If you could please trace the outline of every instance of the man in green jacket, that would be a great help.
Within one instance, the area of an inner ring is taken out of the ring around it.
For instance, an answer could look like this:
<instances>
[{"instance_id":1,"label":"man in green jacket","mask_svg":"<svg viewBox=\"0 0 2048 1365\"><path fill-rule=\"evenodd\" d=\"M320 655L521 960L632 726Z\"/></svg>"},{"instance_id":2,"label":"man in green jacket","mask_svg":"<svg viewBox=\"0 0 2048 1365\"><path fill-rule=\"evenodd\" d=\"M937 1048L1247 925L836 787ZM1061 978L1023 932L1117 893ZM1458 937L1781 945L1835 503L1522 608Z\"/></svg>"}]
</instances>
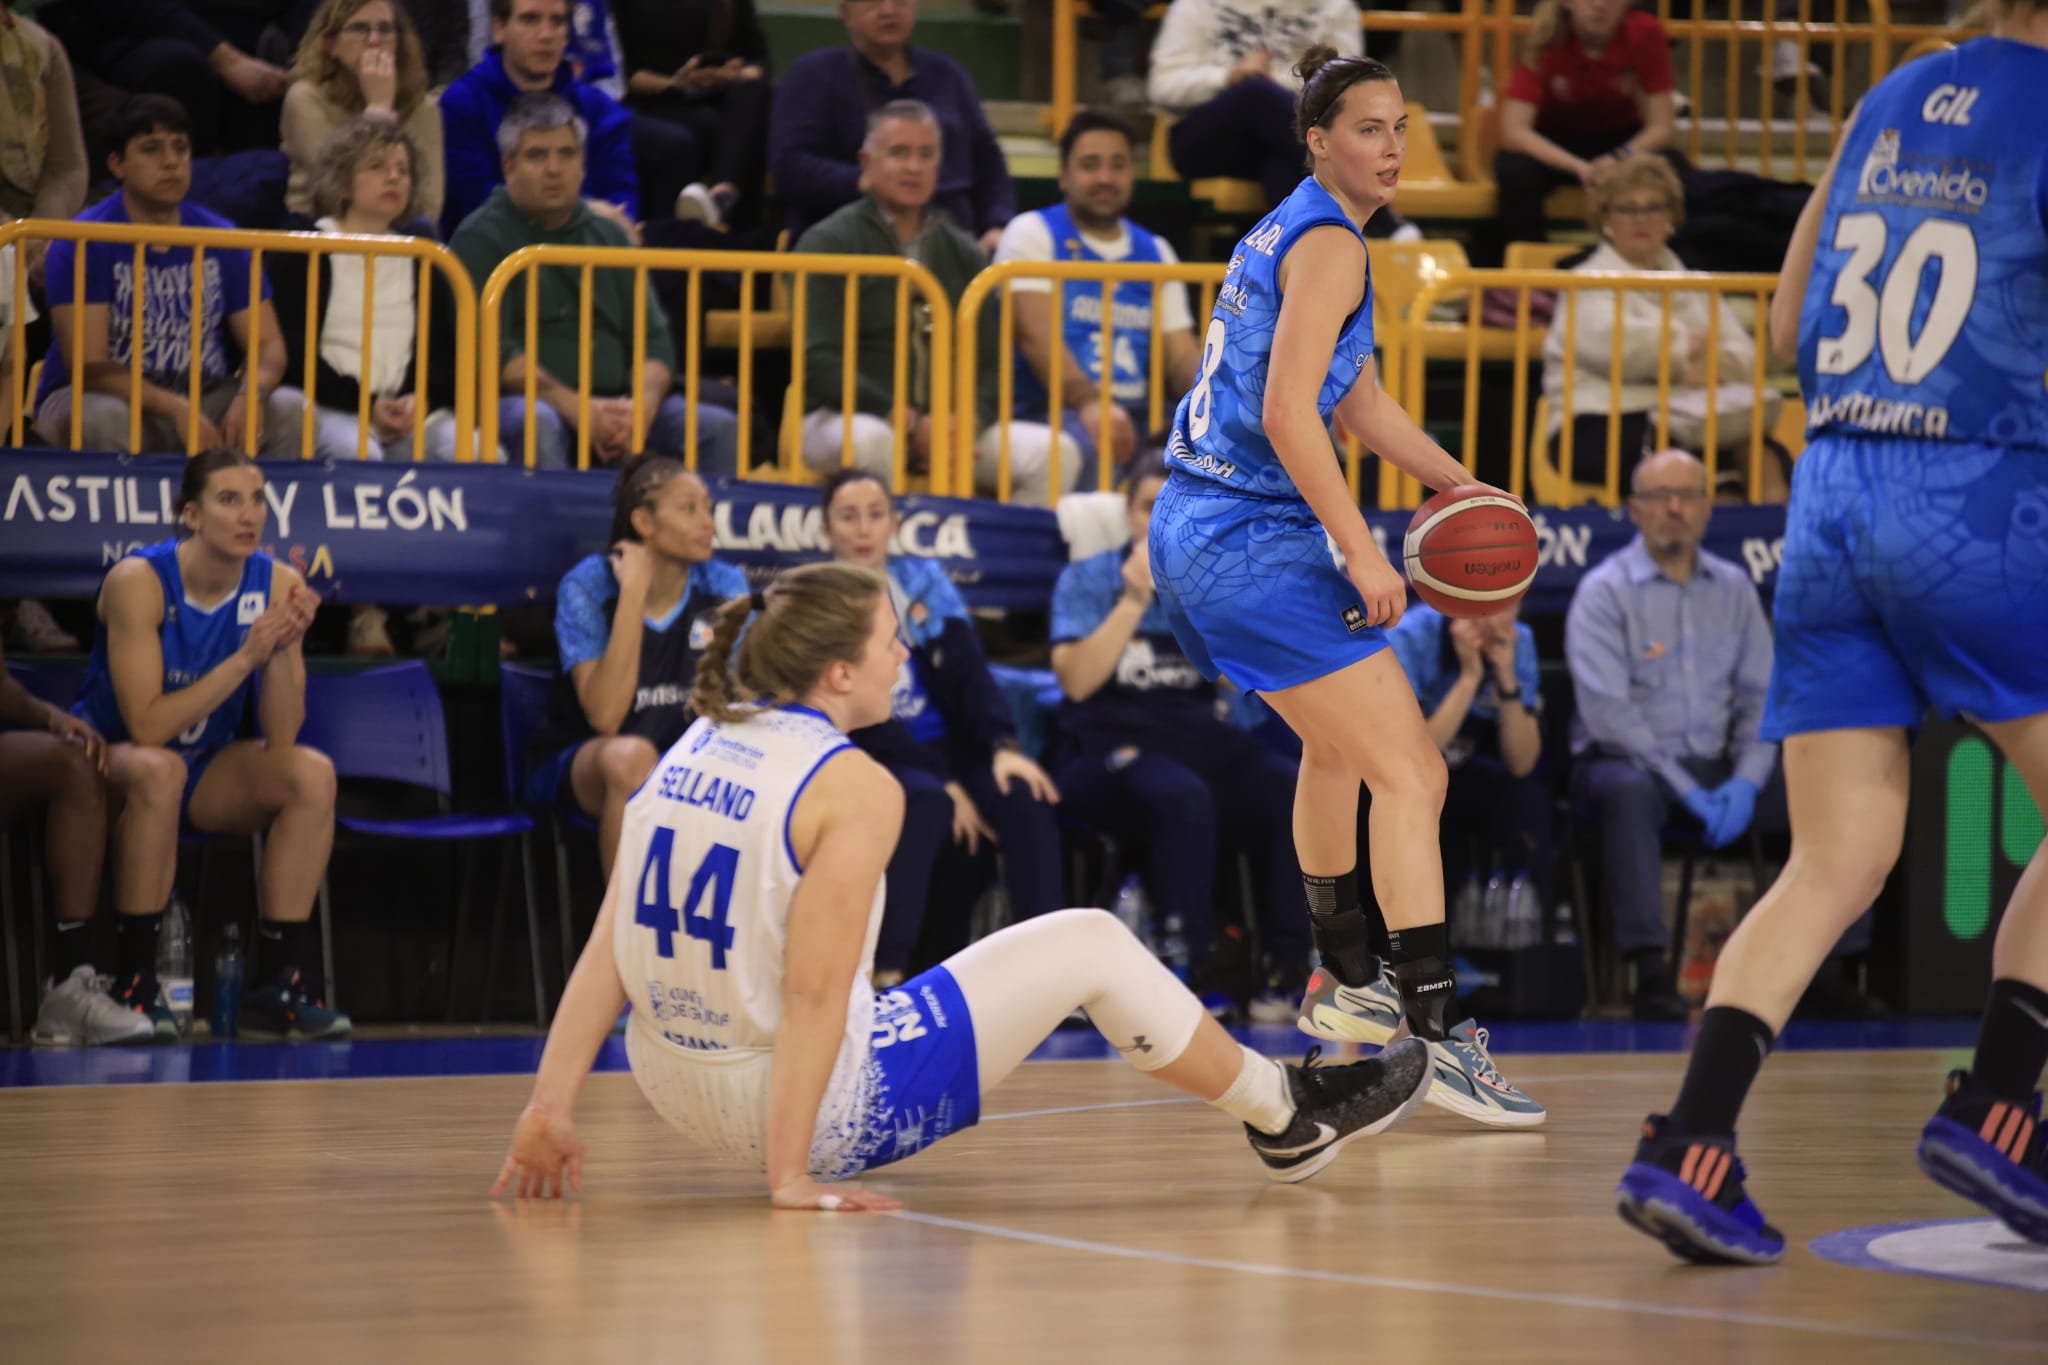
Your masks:
<instances>
[{"instance_id":1,"label":"man in green jacket","mask_svg":"<svg viewBox=\"0 0 2048 1365\"><path fill-rule=\"evenodd\" d=\"M633 375L634 274L623 268L598 268L591 273L591 334L587 350L580 344L581 267L555 266L539 270L536 354L526 355L527 276L523 274L504 294L499 343L501 445L515 463L523 461L528 414L525 391L529 362L534 366L536 395L531 414L537 467L568 469L576 457L579 380L587 363L590 394L590 452L592 463L607 466L643 449L687 458L687 398L671 391L675 353L668 320L650 284L645 297L645 364ZM566 101L552 94L529 94L513 102L497 132L506 182L459 225L449 244L480 290L497 265L523 247L547 243L610 247L633 246L626 229L612 218L593 213L583 198L585 124ZM699 472L733 474L737 468L737 415L727 408L698 404L696 466ZM640 387L645 438L636 442L631 416L634 384Z\"/></svg>"},{"instance_id":2,"label":"man in green jacket","mask_svg":"<svg viewBox=\"0 0 2048 1365\"><path fill-rule=\"evenodd\" d=\"M862 196L807 229L795 247L805 253L907 257L930 269L953 306L988 261L977 240L931 202L938 179L941 135L934 113L920 101L899 99L875 110L860 154ZM852 461L888 480L895 469L896 280L877 276L861 283L857 295L855 391L851 397ZM843 380L845 284L838 276L813 276L806 285L802 455L807 466L820 473L841 467L847 440ZM921 295L912 291L906 384L906 465L912 473L926 473L948 446L929 413L933 366L954 363L954 356L935 356L930 345L930 321ZM982 492L996 492L998 445L994 421L997 393L996 306L993 297L980 320L974 419L977 432L976 484ZM1043 452L1034 463L1013 452L1012 501L1044 505L1048 500L1048 473ZM1063 437L1061 491L1071 488L1081 462L1079 447Z\"/></svg>"}]
</instances>

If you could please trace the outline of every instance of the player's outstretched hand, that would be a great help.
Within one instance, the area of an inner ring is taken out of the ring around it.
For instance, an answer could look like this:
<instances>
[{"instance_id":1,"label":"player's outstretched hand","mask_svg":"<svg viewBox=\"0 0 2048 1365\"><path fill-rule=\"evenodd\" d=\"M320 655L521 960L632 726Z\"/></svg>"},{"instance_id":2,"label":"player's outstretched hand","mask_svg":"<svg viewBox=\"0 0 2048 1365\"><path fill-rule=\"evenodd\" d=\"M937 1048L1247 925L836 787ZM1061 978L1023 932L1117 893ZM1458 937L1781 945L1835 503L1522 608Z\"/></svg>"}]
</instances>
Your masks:
<instances>
[{"instance_id":1,"label":"player's outstretched hand","mask_svg":"<svg viewBox=\"0 0 2048 1365\"><path fill-rule=\"evenodd\" d=\"M774 1207L780 1209L836 1212L891 1211L903 1208L902 1202L888 1196L849 1185L827 1186L803 1176L772 1191L771 1200Z\"/></svg>"},{"instance_id":2,"label":"player's outstretched hand","mask_svg":"<svg viewBox=\"0 0 2048 1365\"><path fill-rule=\"evenodd\" d=\"M511 1190L517 1198L552 1198L565 1195L572 1189L580 1194L584 1147L571 1116L531 1103L520 1116L508 1154L489 1195L494 1199Z\"/></svg>"},{"instance_id":3,"label":"player's outstretched hand","mask_svg":"<svg viewBox=\"0 0 2048 1365\"><path fill-rule=\"evenodd\" d=\"M1407 584L1402 574L1383 555L1376 553L1347 556L1345 571L1353 586L1359 593L1366 615L1368 625L1389 628L1398 623L1405 609L1407 598Z\"/></svg>"}]
</instances>

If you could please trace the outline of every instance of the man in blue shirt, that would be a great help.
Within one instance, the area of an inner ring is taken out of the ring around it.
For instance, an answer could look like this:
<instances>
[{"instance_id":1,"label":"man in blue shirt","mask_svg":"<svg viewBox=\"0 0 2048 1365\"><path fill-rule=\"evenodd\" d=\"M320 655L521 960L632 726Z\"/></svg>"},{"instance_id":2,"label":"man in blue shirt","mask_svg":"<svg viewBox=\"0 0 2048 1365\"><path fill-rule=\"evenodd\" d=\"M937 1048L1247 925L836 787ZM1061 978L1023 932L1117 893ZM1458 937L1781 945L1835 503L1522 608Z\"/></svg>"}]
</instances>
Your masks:
<instances>
[{"instance_id":1,"label":"man in blue shirt","mask_svg":"<svg viewBox=\"0 0 2048 1365\"><path fill-rule=\"evenodd\" d=\"M1414 689L1432 739L1444 755L1450 776L1440 829L1446 885L1453 890L1475 875L1484 880L1495 867L1505 876L1523 875L1533 884L1538 904L1547 906L1551 864L1551 800L1547 781L1536 772L1542 752L1539 661L1533 631L1518 620L1518 606L1475 619L1451 620L1424 604L1415 604L1388 633L1389 643ZM1360 850L1369 847L1364 828L1370 802L1362 792Z\"/></svg>"},{"instance_id":2,"label":"man in blue shirt","mask_svg":"<svg viewBox=\"0 0 2048 1365\"><path fill-rule=\"evenodd\" d=\"M1638 1018L1684 1018L1688 1007L1675 991L1662 896L1661 835L1674 805L1688 812L1709 848L1724 848L1744 836L1761 815L1766 828L1782 830L1786 822L1776 746L1758 737L1773 655L1770 630L1748 571L1699 547L1712 511L1704 465L1688 452L1668 450L1644 460L1634 471L1628 509L1640 535L1582 578L1567 615L1566 654L1575 687L1573 798L1599 825L1604 883L1618 950L1634 967L1634 1008ZM1867 916L1845 935L1837 953L1862 952L1870 942Z\"/></svg>"},{"instance_id":3,"label":"man in blue shirt","mask_svg":"<svg viewBox=\"0 0 2048 1365\"><path fill-rule=\"evenodd\" d=\"M626 226L639 219L672 218L677 194L701 171L701 157L694 136L677 125L633 114L597 87L578 79L567 53L571 35L570 0L490 0L491 46L472 69L449 86L439 99L444 131L445 188L442 226L447 236L503 182L497 128L513 101L525 93L552 92L568 102L588 127L585 186L592 199L614 206Z\"/></svg>"},{"instance_id":4,"label":"man in blue shirt","mask_svg":"<svg viewBox=\"0 0 2048 1365\"><path fill-rule=\"evenodd\" d=\"M992 253L1004 227L1016 211L1006 160L984 113L977 89L965 69L947 55L908 46L916 15L915 0L842 0L839 7L850 45L817 50L792 63L777 86L769 133L769 163L778 198L787 206L792 241L814 223L861 196L862 186L859 156L872 113L888 103L912 99L930 107L940 126L942 138L938 186L931 202L979 239L985 253Z\"/></svg>"},{"instance_id":5,"label":"man in blue shirt","mask_svg":"<svg viewBox=\"0 0 2048 1365\"><path fill-rule=\"evenodd\" d=\"M218 249L205 252L197 335L193 328L193 250L188 247L149 247L145 254L142 285L141 451L182 452L196 423L199 449L224 445L244 450L250 417L249 388L257 390L255 444L266 455L298 454L304 396L280 385L286 365L286 348L265 281L244 250ZM64 348L73 335L83 336L81 448L126 452L130 447L136 249L128 244L56 242L48 253L45 273L54 335L34 404L36 432L53 446L72 445L73 359ZM80 213L78 221L230 229L233 224L184 200L190 187L192 162L188 119L176 101L146 94L128 101L115 131L120 149L107 162L122 191ZM85 250L84 295L76 296L75 255ZM189 381L197 366L202 389L196 414L191 407ZM79 308L84 310L82 332L73 333ZM255 351L249 352L252 329L261 333Z\"/></svg>"}]
</instances>

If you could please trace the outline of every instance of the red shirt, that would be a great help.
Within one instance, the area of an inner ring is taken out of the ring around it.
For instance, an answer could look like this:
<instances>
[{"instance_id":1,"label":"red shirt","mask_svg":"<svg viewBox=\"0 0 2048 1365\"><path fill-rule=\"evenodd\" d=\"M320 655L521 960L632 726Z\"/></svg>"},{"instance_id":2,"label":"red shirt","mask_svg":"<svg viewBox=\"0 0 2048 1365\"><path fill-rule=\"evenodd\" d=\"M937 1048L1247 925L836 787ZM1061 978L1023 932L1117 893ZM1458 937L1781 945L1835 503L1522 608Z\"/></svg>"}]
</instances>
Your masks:
<instances>
[{"instance_id":1,"label":"red shirt","mask_svg":"<svg viewBox=\"0 0 2048 1365\"><path fill-rule=\"evenodd\" d=\"M1631 133L1643 124L1639 96L1672 91L1674 83L1668 35L1655 15L1639 10L1629 11L1603 51L1596 56L1587 54L1569 29L1569 17L1560 17L1567 32L1540 55L1534 68L1525 61L1515 65L1505 96L1537 106L1536 129L1547 137L1574 139Z\"/></svg>"}]
</instances>

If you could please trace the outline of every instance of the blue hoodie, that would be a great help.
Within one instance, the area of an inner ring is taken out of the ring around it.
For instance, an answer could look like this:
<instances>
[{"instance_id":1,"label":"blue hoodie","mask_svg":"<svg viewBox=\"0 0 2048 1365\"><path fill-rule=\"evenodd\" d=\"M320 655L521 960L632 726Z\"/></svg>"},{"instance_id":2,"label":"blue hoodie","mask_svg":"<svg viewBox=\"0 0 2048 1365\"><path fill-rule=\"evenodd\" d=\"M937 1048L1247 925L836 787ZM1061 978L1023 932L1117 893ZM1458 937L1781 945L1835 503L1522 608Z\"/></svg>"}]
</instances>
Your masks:
<instances>
[{"instance_id":1,"label":"blue hoodie","mask_svg":"<svg viewBox=\"0 0 2048 1365\"><path fill-rule=\"evenodd\" d=\"M438 101L444 126L445 195L442 225L444 239L503 182L502 161L497 142L497 128L512 103L522 92L505 72L500 49L492 47L473 68L449 86ZM640 216L639 191L630 136L630 116L623 106L593 86L575 79L566 59L557 70L551 91L569 102L588 126L585 153L584 196L614 203L636 221Z\"/></svg>"}]
</instances>

